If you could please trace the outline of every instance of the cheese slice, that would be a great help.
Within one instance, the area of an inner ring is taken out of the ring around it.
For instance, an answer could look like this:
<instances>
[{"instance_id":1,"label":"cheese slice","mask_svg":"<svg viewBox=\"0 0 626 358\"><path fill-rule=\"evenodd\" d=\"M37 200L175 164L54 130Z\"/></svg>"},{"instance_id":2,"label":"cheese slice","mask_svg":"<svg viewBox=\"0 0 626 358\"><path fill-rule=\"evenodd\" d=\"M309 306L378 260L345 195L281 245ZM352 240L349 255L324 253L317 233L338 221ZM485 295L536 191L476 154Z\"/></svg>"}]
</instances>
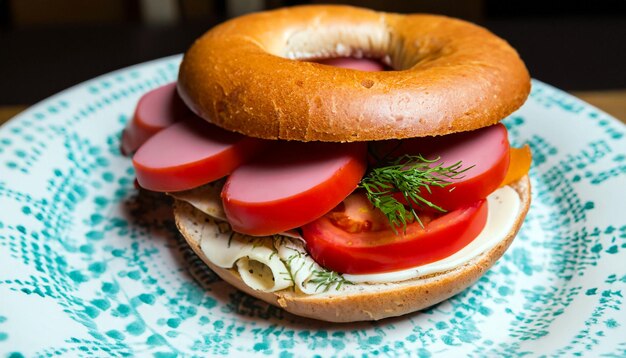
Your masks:
<instances>
[{"instance_id":1,"label":"cheese slice","mask_svg":"<svg viewBox=\"0 0 626 358\"><path fill-rule=\"evenodd\" d=\"M235 268L245 283L253 289L268 292L278 291L293 286L290 273L284 263L278 256L271 240L248 236L232 232L229 225L225 223L219 224L211 218L202 228L200 235L200 248L209 260L217 266L224 268Z\"/></svg>"},{"instance_id":2,"label":"cheese slice","mask_svg":"<svg viewBox=\"0 0 626 358\"><path fill-rule=\"evenodd\" d=\"M225 181L223 180L219 180L194 189L185 191L168 193L171 196L177 199L188 203L200 211L211 217L221 221L227 221L226 215L224 211L221 199L221 191Z\"/></svg>"}]
</instances>

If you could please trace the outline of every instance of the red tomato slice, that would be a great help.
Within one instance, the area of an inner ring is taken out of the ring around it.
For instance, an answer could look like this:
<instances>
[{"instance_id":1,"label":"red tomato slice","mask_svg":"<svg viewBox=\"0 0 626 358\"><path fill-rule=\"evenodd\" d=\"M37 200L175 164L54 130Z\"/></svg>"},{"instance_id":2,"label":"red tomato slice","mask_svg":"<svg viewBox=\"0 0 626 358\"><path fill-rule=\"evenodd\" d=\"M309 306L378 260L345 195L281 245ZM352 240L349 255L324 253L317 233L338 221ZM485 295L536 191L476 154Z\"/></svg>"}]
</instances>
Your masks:
<instances>
[{"instance_id":1,"label":"red tomato slice","mask_svg":"<svg viewBox=\"0 0 626 358\"><path fill-rule=\"evenodd\" d=\"M155 191L178 191L192 189L230 174L233 170L251 158L266 145L266 141L245 136L224 130L197 118L191 118L175 124L159 132L142 145L133 157L133 162L138 182L143 188Z\"/></svg>"},{"instance_id":2,"label":"red tomato slice","mask_svg":"<svg viewBox=\"0 0 626 358\"><path fill-rule=\"evenodd\" d=\"M484 228L487 218L487 201L483 199L465 207L443 214L420 214L424 228L417 222L410 223L403 233L401 229L397 236L391 228L385 218L378 210L374 209L362 193L354 193L331 212L317 220L302 227L303 237L307 245L307 250L315 261L326 268L340 273L359 274L377 273L401 270L437 261L453 254L469 244Z\"/></svg>"},{"instance_id":3,"label":"red tomato slice","mask_svg":"<svg viewBox=\"0 0 626 358\"><path fill-rule=\"evenodd\" d=\"M362 143L319 143L277 142L260 157L256 160L241 166L230 175L222 191L222 198L226 215L234 231L251 235L270 235L298 227L322 216L342 201L356 188L366 169L366 145Z\"/></svg>"},{"instance_id":4,"label":"red tomato slice","mask_svg":"<svg viewBox=\"0 0 626 358\"><path fill-rule=\"evenodd\" d=\"M429 160L440 158L435 164L441 163L445 166L449 166L461 161L463 168L471 167L458 178L449 180L453 183L445 187L431 187L431 193L424 189L419 193L422 197L446 210L451 210L465 206L485 198L499 187L507 173L510 160L510 149L506 127L501 124L492 126L473 131L459 133L437 137L417 138L399 141L374 142L369 152L380 153L388 153L386 157L397 157L403 154L421 154ZM396 195L398 199L406 204L402 195Z\"/></svg>"},{"instance_id":5,"label":"red tomato slice","mask_svg":"<svg viewBox=\"0 0 626 358\"><path fill-rule=\"evenodd\" d=\"M148 92L141 97L137 105L133 118L127 125L122 134L122 140L121 149L122 153L126 155L134 152L153 135L179 121L192 115L192 113L185 105L178 95L176 89L176 83L175 82L160 87Z\"/></svg>"}]
</instances>

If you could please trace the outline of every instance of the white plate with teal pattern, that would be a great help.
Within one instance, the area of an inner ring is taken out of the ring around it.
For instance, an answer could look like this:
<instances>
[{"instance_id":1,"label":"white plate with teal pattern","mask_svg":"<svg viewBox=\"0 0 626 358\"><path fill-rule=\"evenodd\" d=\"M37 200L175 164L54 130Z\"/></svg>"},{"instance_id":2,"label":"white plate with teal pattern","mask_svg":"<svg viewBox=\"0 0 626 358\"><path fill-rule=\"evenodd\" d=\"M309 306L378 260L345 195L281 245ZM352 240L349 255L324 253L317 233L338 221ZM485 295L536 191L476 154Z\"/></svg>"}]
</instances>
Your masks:
<instances>
[{"instance_id":1,"label":"white plate with teal pattern","mask_svg":"<svg viewBox=\"0 0 626 358\"><path fill-rule=\"evenodd\" d=\"M178 237L167 202L159 197L138 197L133 186L133 171L129 159L118 154L120 131L131 116L138 97L150 89L175 80L180 57L176 56L121 70L81 84L37 104L0 128L0 357L63 356L146 356L163 357L220 355L311 356L413 355L480 356L570 356L580 354L626 357L626 127L603 112L536 80L526 105L505 120L513 145L531 144L534 156L532 169L533 203L523 228L506 254L480 281L457 296L423 312L378 322L336 325L298 318L236 291L205 268Z\"/></svg>"}]
</instances>

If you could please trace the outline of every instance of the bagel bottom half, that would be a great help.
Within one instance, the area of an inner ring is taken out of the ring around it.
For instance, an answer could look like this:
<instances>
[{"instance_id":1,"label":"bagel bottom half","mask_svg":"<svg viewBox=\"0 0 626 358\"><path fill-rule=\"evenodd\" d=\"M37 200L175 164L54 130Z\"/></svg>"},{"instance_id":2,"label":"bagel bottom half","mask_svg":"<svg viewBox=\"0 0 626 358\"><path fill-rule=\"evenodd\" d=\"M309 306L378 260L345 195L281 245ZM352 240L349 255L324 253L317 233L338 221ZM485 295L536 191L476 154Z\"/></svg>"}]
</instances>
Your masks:
<instances>
[{"instance_id":1,"label":"bagel bottom half","mask_svg":"<svg viewBox=\"0 0 626 358\"><path fill-rule=\"evenodd\" d=\"M177 200L174 205L174 213L177 227L197 255L220 277L238 289L296 315L332 322L346 322L375 320L402 315L420 310L436 304L457 294L478 280L503 254L515 237L523 222L530 205L531 191L529 178L526 176L510 185L520 196L521 204L512 228L506 236L501 239L497 245L462 265L447 271L396 283L369 285L368 289L360 292L339 293L335 295L308 295L289 289L273 292L264 292L255 290L246 285L235 270L221 268L210 262L200 248L200 238L195 227L205 224L204 214L186 203Z\"/></svg>"}]
</instances>

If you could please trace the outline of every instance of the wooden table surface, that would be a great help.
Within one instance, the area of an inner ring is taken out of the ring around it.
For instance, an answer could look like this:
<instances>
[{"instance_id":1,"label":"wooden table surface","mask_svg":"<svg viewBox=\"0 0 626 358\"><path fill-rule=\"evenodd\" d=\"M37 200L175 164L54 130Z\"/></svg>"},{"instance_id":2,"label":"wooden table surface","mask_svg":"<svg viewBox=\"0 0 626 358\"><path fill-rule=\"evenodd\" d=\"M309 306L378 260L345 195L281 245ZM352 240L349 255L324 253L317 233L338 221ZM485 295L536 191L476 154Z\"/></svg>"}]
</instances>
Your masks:
<instances>
[{"instance_id":1,"label":"wooden table surface","mask_svg":"<svg viewBox=\"0 0 626 358\"><path fill-rule=\"evenodd\" d=\"M572 94L593 105L612 115L621 121L626 124L626 89L622 90L598 91L572 92ZM27 108L27 106L0 106L0 124L5 122Z\"/></svg>"}]
</instances>

